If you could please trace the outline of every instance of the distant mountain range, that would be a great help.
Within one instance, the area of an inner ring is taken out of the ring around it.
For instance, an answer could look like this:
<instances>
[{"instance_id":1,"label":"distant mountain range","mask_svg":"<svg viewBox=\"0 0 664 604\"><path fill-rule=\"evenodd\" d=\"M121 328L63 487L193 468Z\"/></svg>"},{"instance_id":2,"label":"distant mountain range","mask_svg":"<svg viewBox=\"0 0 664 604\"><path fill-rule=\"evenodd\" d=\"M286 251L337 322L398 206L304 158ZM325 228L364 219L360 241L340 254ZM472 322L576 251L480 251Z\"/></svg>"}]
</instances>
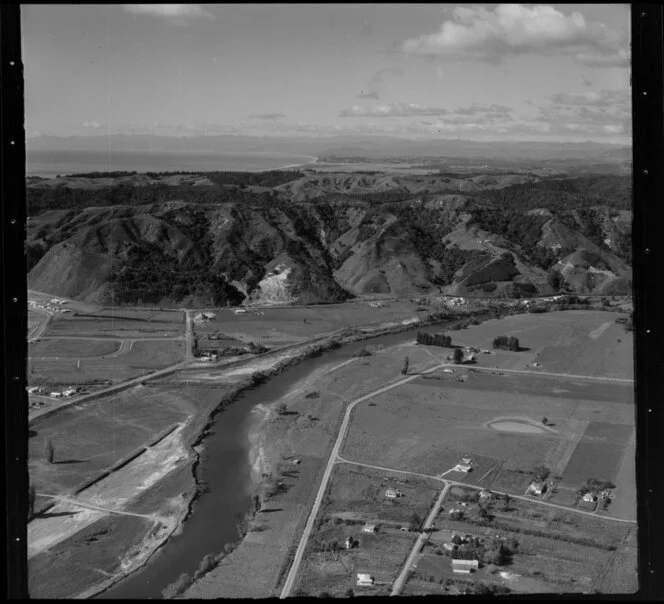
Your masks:
<instances>
[{"instance_id":1,"label":"distant mountain range","mask_svg":"<svg viewBox=\"0 0 664 604\"><path fill-rule=\"evenodd\" d=\"M631 146L592 142L482 142L457 139L416 140L384 136L358 136L344 135L321 137L299 137L228 135L186 137L114 134L109 136L98 135L66 137L42 136L26 139L27 151L49 150L106 151L110 150L122 151L177 153L191 152L206 153L280 153L314 155L324 158L362 158L369 159L392 158L431 158L498 159L510 161L525 159L533 161L560 160L578 160L596 162L626 163L631 161Z\"/></svg>"}]
</instances>

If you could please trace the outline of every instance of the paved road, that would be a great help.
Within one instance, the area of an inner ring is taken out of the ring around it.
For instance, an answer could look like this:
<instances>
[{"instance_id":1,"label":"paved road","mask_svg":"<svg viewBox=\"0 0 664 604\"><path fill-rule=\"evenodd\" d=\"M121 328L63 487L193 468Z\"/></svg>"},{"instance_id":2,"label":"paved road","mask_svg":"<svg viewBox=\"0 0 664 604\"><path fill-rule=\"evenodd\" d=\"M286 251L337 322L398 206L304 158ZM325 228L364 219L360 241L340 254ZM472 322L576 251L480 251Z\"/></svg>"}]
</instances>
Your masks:
<instances>
[{"instance_id":1,"label":"paved road","mask_svg":"<svg viewBox=\"0 0 664 604\"><path fill-rule=\"evenodd\" d=\"M617 378L598 376L579 375L564 373L558 373L530 370L522 370L497 367L482 366L475 364L458 364L445 362L441 367L450 368L455 368L459 370L487 371L492 372L521 374L531 376L540 376L555 377L571 379L581 379L595 381L626 383L632 384L634 379ZM440 359L427 350L432 358Z\"/></svg>"},{"instance_id":2,"label":"paved road","mask_svg":"<svg viewBox=\"0 0 664 604\"><path fill-rule=\"evenodd\" d=\"M39 339L42 340L96 340L109 341L127 339L138 341L169 340L186 340L185 336L145 336L124 338L120 336L116 335L103 336L103 335L88 336L72 335L59 335L57 336L44 336Z\"/></svg>"},{"instance_id":3,"label":"paved road","mask_svg":"<svg viewBox=\"0 0 664 604\"><path fill-rule=\"evenodd\" d=\"M433 528L433 524L440 511L441 505L452 483L446 482L428 517L423 525L423 529L418 537L414 546L403 567L401 572L393 584L390 595L393 596L399 595L405 582L408 572L411 568L421 550L429 535L427 529Z\"/></svg>"},{"instance_id":4,"label":"paved road","mask_svg":"<svg viewBox=\"0 0 664 604\"><path fill-rule=\"evenodd\" d=\"M375 396L396 388L417 378L421 375L434 371L441 366L437 365L429 369L399 380L356 399L347 406L338 436L330 455L313 505L308 518L291 566L280 595L282 599L288 597L294 586L298 571L311 533L333 470L346 435L352 411L356 405Z\"/></svg>"},{"instance_id":5,"label":"paved road","mask_svg":"<svg viewBox=\"0 0 664 604\"><path fill-rule=\"evenodd\" d=\"M555 508L574 513L610 521L635 524L636 520L613 517L601 515L595 512L582 510L529 497L490 489L492 493L500 495L509 495L510 498L522 500L532 504ZM340 457L336 461L390 472L407 474L442 481L448 483L454 486L461 486L473 489L480 490L483 488L468 483L456 481L447 478L443 479L451 470L439 475L429 475L398 469L384 467L353 461Z\"/></svg>"},{"instance_id":6,"label":"paved road","mask_svg":"<svg viewBox=\"0 0 664 604\"><path fill-rule=\"evenodd\" d=\"M185 339L186 343L185 348L185 361L191 361L194 359L193 350L194 337L193 326L193 319L191 315L193 311L185 309L181 309L185 315Z\"/></svg>"}]
</instances>

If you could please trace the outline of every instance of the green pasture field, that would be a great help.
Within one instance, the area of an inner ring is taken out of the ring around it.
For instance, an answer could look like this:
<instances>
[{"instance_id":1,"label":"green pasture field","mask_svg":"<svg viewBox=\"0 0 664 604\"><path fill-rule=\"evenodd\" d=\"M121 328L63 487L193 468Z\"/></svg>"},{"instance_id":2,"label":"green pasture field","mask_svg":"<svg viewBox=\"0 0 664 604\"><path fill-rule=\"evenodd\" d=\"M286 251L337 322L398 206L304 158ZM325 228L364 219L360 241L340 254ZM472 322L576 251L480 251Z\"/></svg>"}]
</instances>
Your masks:
<instances>
[{"instance_id":1,"label":"green pasture field","mask_svg":"<svg viewBox=\"0 0 664 604\"><path fill-rule=\"evenodd\" d=\"M396 531L382 532L374 534L361 533L359 526L352 532L342 525L326 527L312 535L311 543L315 546L309 549L300 573L299 588L312 596L316 596L325 591L334 596L343 596L348 589L353 589L356 595L388 595L392 584L398 575L416 539L416 534ZM359 540L359 547L351 550L344 549L337 553L313 551L318 540L338 540L341 544L349 533ZM368 573L375 578L377 585L370 587L360 587L356 585L358 573Z\"/></svg>"},{"instance_id":2,"label":"green pasture field","mask_svg":"<svg viewBox=\"0 0 664 604\"><path fill-rule=\"evenodd\" d=\"M129 351L116 357L98 358L67 358L37 359L31 360L31 371L29 378L30 384L51 384L82 385L101 382L108 380L112 383L118 383L177 363L184 359L185 343L177 340L158 340L154 341L140 340L132 343ZM85 340L79 342L91 342Z\"/></svg>"},{"instance_id":3,"label":"green pasture field","mask_svg":"<svg viewBox=\"0 0 664 604\"><path fill-rule=\"evenodd\" d=\"M124 516L119 520L117 516L110 515L85 528L73 537L58 544L28 561L28 587L31 598L44 599L69 599L93 585L106 579L110 573L119 571L120 561L123 554L142 540L144 536L154 525L148 518ZM103 540L104 547L99 546L99 540Z\"/></svg>"},{"instance_id":4,"label":"green pasture field","mask_svg":"<svg viewBox=\"0 0 664 604\"><path fill-rule=\"evenodd\" d=\"M29 465L30 479L37 487L38 491L55 494L77 487L124 458L140 447L145 446L170 426L186 421L210 395L216 396L220 389L180 389L176 390L147 386L138 386L111 396L64 408L56 414L36 419L31 425L31 431L37 433L29 439ZM45 458L44 444L50 438L55 451L55 464L48 464Z\"/></svg>"},{"instance_id":5,"label":"green pasture field","mask_svg":"<svg viewBox=\"0 0 664 604\"><path fill-rule=\"evenodd\" d=\"M372 522L385 522L398 529L403 525L407 525L413 513L417 513L421 518L425 518L443 485L437 481L346 464L338 464L335 469L329 489L329 503L326 508L327 515L345 515L352 512L353 517ZM384 495L387 488L399 489L405 496L395 499L389 499Z\"/></svg>"},{"instance_id":6,"label":"green pasture field","mask_svg":"<svg viewBox=\"0 0 664 604\"><path fill-rule=\"evenodd\" d=\"M114 317L111 313L89 314L82 316L76 316L72 313L67 315L55 315L43 336L75 336L129 338L152 337L176 337L184 335L185 327L182 317L182 313L172 313L171 320L149 320L142 317L138 320L122 316Z\"/></svg>"},{"instance_id":7,"label":"green pasture field","mask_svg":"<svg viewBox=\"0 0 664 604\"><path fill-rule=\"evenodd\" d=\"M340 305L325 305L297 308L266 308L256 309L248 308L246 313L235 314L231 309L211 309L217 314L214 320L195 325L195 332L200 334L219 332L246 342L253 341L272 347L284 345L311 338L348 327L357 327L393 321L398 322L426 313L415 311L419 306L410 302L387 302L383 308L370 308L367 303L347 303Z\"/></svg>"},{"instance_id":8,"label":"green pasture field","mask_svg":"<svg viewBox=\"0 0 664 604\"><path fill-rule=\"evenodd\" d=\"M119 350L121 343L119 340L102 339L97 340L57 338L52 340L48 339L29 344L29 357L69 357L79 359L79 358L94 357L115 353Z\"/></svg>"},{"instance_id":9,"label":"green pasture field","mask_svg":"<svg viewBox=\"0 0 664 604\"><path fill-rule=\"evenodd\" d=\"M180 324L184 327L185 321L185 315L183 311L179 310L158 310L146 309L138 307L134 308L133 307L103 307L96 311L90 314L97 316L111 317L116 320L121 319L137 320L150 322L163 323L161 322Z\"/></svg>"},{"instance_id":10,"label":"green pasture field","mask_svg":"<svg viewBox=\"0 0 664 604\"><path fill-rule=\"evenodd\" d=\"M541 365L537 368L527 367L535 373L542 371L580 375L633 379L633 335L625 332L622 326L615 323L615 319L623 315L618 313L599 311L575 311L528 313L490 320L477 325L471 325L457 334L451 333L454 343L493 351L492 343L494 338L502 335L515 336L524 350L519 352L499 351L492 355L477 354L478 365L517 369L524 369L535 361Z\"/></svg>"}]
</instances>

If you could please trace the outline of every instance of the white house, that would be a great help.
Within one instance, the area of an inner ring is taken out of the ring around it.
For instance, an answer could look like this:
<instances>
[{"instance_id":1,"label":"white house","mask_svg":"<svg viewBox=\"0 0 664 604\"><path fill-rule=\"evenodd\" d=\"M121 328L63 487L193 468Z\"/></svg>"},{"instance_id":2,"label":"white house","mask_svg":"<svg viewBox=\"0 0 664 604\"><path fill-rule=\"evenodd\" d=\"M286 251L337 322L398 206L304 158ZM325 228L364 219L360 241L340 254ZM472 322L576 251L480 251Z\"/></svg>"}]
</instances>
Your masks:
<instances>
[{"instance_id":1,"label":"white house","mask_svg":"<svg viewBox=\"0 0 664 604\"><path fill-rule=\"evenodd\" d=\"M49 396L52 398L60 398L63 396L62 392L51 392Z\"/></svg>"},{"instance_id":2,"label":"white house","mask_svg":"<svg viewBox=\"0 0 664 604\"><path fill-rule=\"evenodd\" d=\"M40 387L37 386L27 387L27 391L29 394L38 393L41 391Z\"/></svg>"},{"instance_id":3,"label":"white house","mask_svg":"<svg viewBox=\"0 0 664 604\"><path fill-rule=\"evenodd\" d=\"M357 586L373 586L375 581L373 577L367 573L357 573Z\"/></svg>"},{"instance_id":4,"label":"white house","mask_svg":"<svg viewBox=\"0 0 664 604\"><path fill-rule=\"evenodd\" d=\"M528 486L528 491L534 495L541 495L546 492L547 488L546 482L540 482L534 481Z\"/></svg>"},{"instance_id":5,"label":"white house","mask_svg":"<svg viewBox=\"0 0 664 604\"><path fill-rule=\"evenodd\" d=\"M63 395L69 397L74 396L72 395L76 394L76 389L72 388L68 388L62 392Z\"/></svg>"},{"instance_id":6,"label":"white house","mask_svg":"<svg viewBox=\"0 0 664 604\"><path fill-rule=\"evenodd\" d=\"M582 498L584 502L590 503L594 503L595 502L597 498L595 494L591 492L587 492L589 493L584 494Z\"/></svg>"},{"instance_id":7,"label":"white house","mask_svg":"<svg viewBox=\"0 0 664 604\"><path fill-rule=\"evenodd\" d=\"M472 461L469 457L465 457L454 467L454 471L466 473L470 472L472 469Z\"/></svg>"},{"instance_id":8,"label":"white house","mask_svg":"<svg viewBox=\"0 0 664 604\"><path fill-rule=\"evenodd\" d=\"M479 564L478 560L468 560L452 559L452 568L454 573L463 574L471 574L479 569Z\"/></svg>"},{"instance_id":9,"label":"white house","mask_svg":"<svg viewBox=\"0 0 664 604\"><path fill-rule=\"evenodd\" d=\"M235 309L234 312L236 314L240 314L248 312L245 310L247 309Z\"/></svg>"},{"instance_id":10,"label":"white house","mask_svg":"<svg viewBox=\"0 0 664 604\"><path fill-rule=\"evenodd\" d=\"M387 489L385 493L385 497L393 499L397 498L398 496L396 491L392 489Z\"/></svg>"},{"instance_id":11,"label":"white house","mask_svg":"<svg viewBox=\"0 0 664 604\"><path fill-rule=\"evenodd\" d=\"M362 532L369 533L376 533L377 529L375 524L367 524L362 527Z\"/></svg>"}]
</instances>

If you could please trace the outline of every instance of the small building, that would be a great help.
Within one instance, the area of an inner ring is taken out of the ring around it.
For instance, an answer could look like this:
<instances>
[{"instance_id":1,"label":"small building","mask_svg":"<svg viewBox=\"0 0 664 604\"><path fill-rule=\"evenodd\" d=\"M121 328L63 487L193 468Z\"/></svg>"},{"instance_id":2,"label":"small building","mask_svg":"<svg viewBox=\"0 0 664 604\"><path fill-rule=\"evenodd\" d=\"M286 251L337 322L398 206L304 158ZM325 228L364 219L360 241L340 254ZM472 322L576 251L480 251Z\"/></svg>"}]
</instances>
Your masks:
<instances>
[{"instance_id":1,"label":"small building","mask_svg":"<svg viewBox=\"0 0 664 604\"><path fill-rule=\"evenodd\" d=\"M52 398L60 398L63 396L62 392L51 392L49 396Z\"/></svg>"},{"instance_id":2,"label":"small building","mask_svg":"<svg viewBox=\"0 0 664 604\"><path fill-rule=\"evenodd\" d=\"M471 574L472 572L476 572L479 568L479 564L478 560L468 560L452 559L452 569L454 573L463 574Z\"/></svg>"},{"instance_id":3,"label":"small building","mask_svg":"<svg viewBox=\"0 0 664 604\"><path fill-rule=\"evenodd\" d=\"M345 544L346 549L352 549L358 546L359 545L359 541L355 539L351 536L349 536L346 541Z\"/></svg>"},{"instance_id":4,"label":"small building","mask_svg":"<svg viewBox=\"0 0 664 604\"><path fill-rule=\"evenodd\" d=\"M493 495L490 491L486 490L481 490L483 491L480 491L479 497L481 501L491 498Z\"/></svg>"},{"instance_id":5,"label":"small building","mask_svg":"<svg viewBox=\"0 0 664 604\"><path fill-rule=\"evenodd\" d=\"M247 310L245 309L235 309L234 312L236 314L242 314L247 312Z\"/></svg>"},{"instance_id":6,"label":"small building","mask_svg":"<svg viewBox=\"0 0 664 604\"><path fill-rule=\"evenodd\" d=\"M443 549L446 551L452 551L457 547L455 544L451 543L444 543L443 545Z\"/></svg>"},{"instance_id":7,"label":"small building","mask_svg":"<svg viewBox=\"0 0 664 604\"><path fill-rule=\"evenodd\" d=\"M375 580L370 574L366 573L357 573L357 586L374 586Z\"/></svg>"},{"instance_id":8,"label":"small building","mask_svg":"<svg viewBox=\"0 0 664 604\"><path fill-rule=\"evenodd\" d=\"M37 386L27 387L27 392L30 394L37 393L41 392L41 388Z\"/></svg>"},{"instance_id":9,"label":"small building","mask_svg":"<svg viewBox=\"0 0 664 604\"><path fill-rule=\"evenodd\" d=\"M528 492L534 495L538 496L543 494L547 491L547 486L546 482L542 481L533 481L528 488Z\"/></svg>"},{"instance_id":10,"label":"small building","mask_svg":"<svg viewBox=\"0 0 664 604\"><path fill-rule=\"evenodd\" d=\"M68 388L62 392L63 395L67 397L70 397L76 394L76 389L74 388Z\"/></svg>"},{"instance_id":11,"label":"small building","mask_svg":"<svg viewBox=\"0 0 664 604\"><path fill-rule=\"evenodd\" d=\"M472 470L472 461L469 457L465 457L454 467L454 471L462 472L467 473Z\"/></svg>"},{"instance_id":12,"label":"small building","mask_svg":"<svg viewBox=\"0 0 664 604\"><path fill-rule=\"evenodd\" d=\"M593 503L597 501L597 497L594 493L590 492L588 492L583 495L582 500L587 503Z\"/></svg>"},{"instance_id":13,"label":"small building","mask_svg":"<svg viewBox=\"0 0 664 604\"><path fill-rule=\"evenodd\" d=\"M385 493L385 497L392 499L398 498L403 496L403 493L396 489L390 489L387 489Z\"/></svg>"},{"instance_id":14,"label":"small building","mask_svg":"<svg viewBox=\"0 0 664 604\"><path fill-rule=\"evenodd\" d=\"M377 532L377 528L375 524L365 524L362 528L362 532L369 533L375 533Z\"/></svg>"}]
</instances>

